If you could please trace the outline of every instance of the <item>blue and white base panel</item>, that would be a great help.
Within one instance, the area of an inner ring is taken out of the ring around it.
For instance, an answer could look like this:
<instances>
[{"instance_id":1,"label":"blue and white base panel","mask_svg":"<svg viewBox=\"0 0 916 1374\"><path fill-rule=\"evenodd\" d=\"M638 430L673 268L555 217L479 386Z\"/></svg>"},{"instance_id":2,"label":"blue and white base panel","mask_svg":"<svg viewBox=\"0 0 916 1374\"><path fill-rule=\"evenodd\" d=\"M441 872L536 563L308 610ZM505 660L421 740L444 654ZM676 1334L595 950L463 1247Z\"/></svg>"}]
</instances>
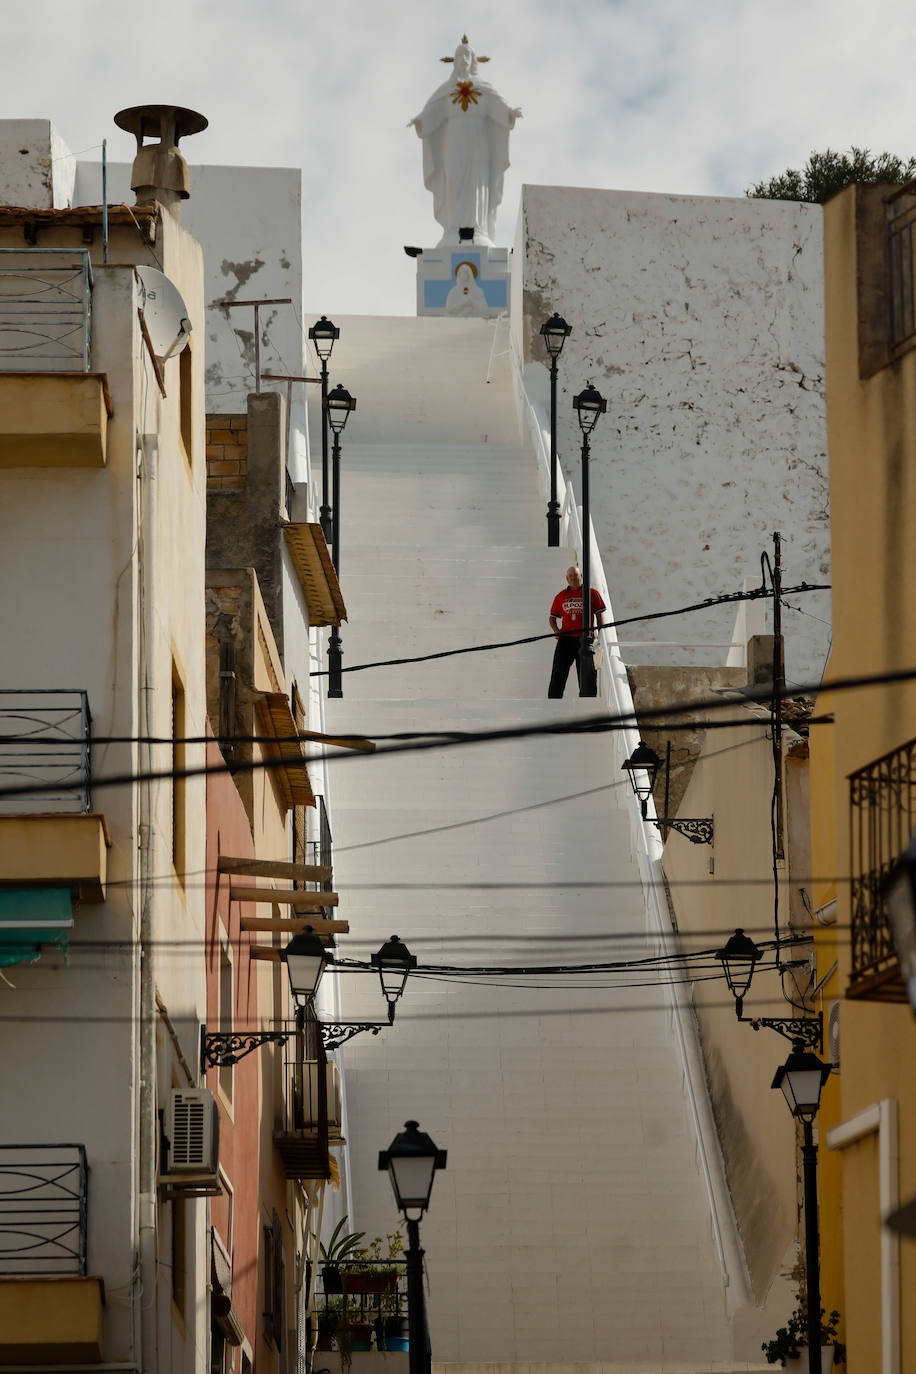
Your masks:
<instances>
[{"instance_id":1,"label":"blue and white base panel","mask_svg":"<svg viewBox=\"0 0 916 1374\"><path fill-rule=\"evenodd\" d=\"M417 312L419 316L472 317L493 317L509 311L509 249L470 244L465 246L424 249L417 259Z\"/></svg>"}]
</instances>

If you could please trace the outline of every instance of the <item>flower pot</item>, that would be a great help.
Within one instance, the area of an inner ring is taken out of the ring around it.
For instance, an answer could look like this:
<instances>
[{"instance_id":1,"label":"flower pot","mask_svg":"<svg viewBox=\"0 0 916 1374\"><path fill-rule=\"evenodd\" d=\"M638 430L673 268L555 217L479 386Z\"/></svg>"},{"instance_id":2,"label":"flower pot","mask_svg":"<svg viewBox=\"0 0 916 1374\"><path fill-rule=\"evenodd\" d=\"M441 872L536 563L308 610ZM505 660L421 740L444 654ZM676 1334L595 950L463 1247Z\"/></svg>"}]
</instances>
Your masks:
<instances>
[{"instance_id":1,"label":"flower pot","mask_svg":"<svg viewBox=\"0 0 916 1374\"><path fill-rule=\"evenodd\" d=\"M343 1291L341 1277L341 1272L338 1265L324 1265L321 1270L323 1287L326 1294L339 1294Z\"/></svg>"},{"instance_id":2,"label":"flower pot","mask_svg":"<svg viewBox=\"0 0 916 1374\"><path fill-rule=\"evenodd\" d=\"M372 1323L354 1322L350 1324L350 1350L355 1351L368 1351L372 1349Z\"/></svg>"},{"instance_id":3,"label":"flower pot","mask_svg":"<svg viewBox=\"0 0 916 1374\"><path fill-rule=\"evenodd\" d=\"M343 1292L349 1294L386 1294L396 1291L398 1275L396 1270L386 1271L354 1271L343 1270L339 1272Z\"/></svg>"},{"instance_id":4,"label":"flower pot","mask_svg":"<svg viewBox=\"0 0 916 1374\"><path fill-rule=\"evenodd\" d=\"M808 1347L803 1347L797 1355L788 1356L784 1359L786 1367L801 1372L808 1368ZM822 1374L826 1374L834 1368L835 1347L832 1342L821 1347L821 1360Z\"/></svg>"},{"instance_id":5,"label":"flower pot","mask_svg":"<svg viewBox=\"0 0 916 1374\"><path fill-rule=\"evenodd\" d=\"M409 1320L407 1316L393 1315L385 1318L378 1324L379 1334L378 1344L380 1350L386 1350L390 1352L405 1352L409 1350Z\"/></svg>"}]
</instances>

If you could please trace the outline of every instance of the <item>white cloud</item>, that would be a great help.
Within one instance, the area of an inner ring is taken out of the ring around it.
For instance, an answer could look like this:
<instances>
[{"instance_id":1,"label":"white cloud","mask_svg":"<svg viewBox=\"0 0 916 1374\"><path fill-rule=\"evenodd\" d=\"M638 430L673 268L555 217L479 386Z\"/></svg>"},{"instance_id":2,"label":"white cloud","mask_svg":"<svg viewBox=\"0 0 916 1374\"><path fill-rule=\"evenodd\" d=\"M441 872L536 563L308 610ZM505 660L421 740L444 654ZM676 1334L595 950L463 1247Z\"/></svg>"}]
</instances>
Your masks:
<instances>
[{"instance_id":1,"label":"white cloud","mask_svg":"<svg viewBox=\"0 0 916 1374\"><path fill-rule=\"evenodd\" d=\"M908 154L916 149L914 102L906 58L916 47L916 13L902 0L878 0L865 12L852 0L708 0L702 7L683 0L502 0L466 0L460 11L441 0L341 0L321 6L301 0L119 0L35 0L4 15L5 70L0 117L50 117L74 151L98 145L107 136L112 159L129 160L133 144L110 120L120 107L150 100L182 102L207 114L211 128L185 145L192 171L195 162L302 166L306 302L331 313L413 313L414 267L402 254L403 243L435 243L438 234L420 172L420 143L406 123L444 76L437 58L453 51L463 25L473 44L493 58L486 75L525 114L513 137L499 236L511 243L521 183L590 185L696 194L740 195L754 180L802 162L813 147L863 145Z\"/></svg>"}]
</instances>

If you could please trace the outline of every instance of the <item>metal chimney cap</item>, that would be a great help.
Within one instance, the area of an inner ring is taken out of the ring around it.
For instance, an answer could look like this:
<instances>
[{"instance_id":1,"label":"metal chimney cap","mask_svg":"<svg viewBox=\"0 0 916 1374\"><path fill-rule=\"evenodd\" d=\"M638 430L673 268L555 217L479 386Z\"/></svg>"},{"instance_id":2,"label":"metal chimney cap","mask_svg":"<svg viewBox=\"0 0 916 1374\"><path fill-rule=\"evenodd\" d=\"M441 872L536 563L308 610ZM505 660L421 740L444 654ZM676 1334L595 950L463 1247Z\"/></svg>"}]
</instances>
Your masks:
<instances>
[{"instance_id":1,"label":"metal chimney cap","mask_svg":"<svg viewBox=\"0 0 916 1374\"><path fill-rule=\"evenodd\" d=\"M188 108L161 104L147 104L123 109L114 116L114 121L117 126L134 135L140 148L145 137L162 139L164 130L174 120L174 142L176 146L181 138L201 132L207 128L209 122L205 116Z\"/></svg>"}]
</instances>

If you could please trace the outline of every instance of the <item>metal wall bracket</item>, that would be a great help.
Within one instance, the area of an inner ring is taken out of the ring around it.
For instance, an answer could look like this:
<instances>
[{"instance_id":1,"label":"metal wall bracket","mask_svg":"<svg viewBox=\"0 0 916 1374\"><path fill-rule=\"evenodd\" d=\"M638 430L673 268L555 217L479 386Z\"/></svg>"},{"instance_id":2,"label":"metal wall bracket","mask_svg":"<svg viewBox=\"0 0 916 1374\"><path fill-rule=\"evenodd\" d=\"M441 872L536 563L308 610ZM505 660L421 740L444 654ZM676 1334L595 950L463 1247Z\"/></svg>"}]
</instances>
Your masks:
<instances>
[{"instance_id":1,"label":"metal wall bracket","mask_svg":"<svg viewBox=\"0 0 916 1374\"><path fill-rule=\"evenodd\" d=\"M712 846L714 842L714 818L666 818L653 818L652 823L659 829L666 828L674 830L683 835L693 844L704 844Z\"/></svg>"},{"instance_id":2,"label":"metal wall bracket","mask_svg":"<svg viewBox=\"0 0 916 1374\"><path fill-rule=\"evenodd\" d=\"M767 1018L757 1017L749 1018L739 1017L739 1019L750 1024L755 1031L764 1028L772 1029L786 1038L809 1048L816 1053L822 1051L823 1035L823 1014L819 1012L814 1016L807 1018Z\"/></svg>"},{"instance_id":3,"label":"metal wall bracket","mask_svg":"<svg viewBox=\"0 0 916 1374\"><path fill-rule=\"evenodd\" d=\"M390 1024L389 1020L382 1022L343 1022L321 1023L319 1027L322 1039L322 1043L325 1050L333 1050L363 1032L369 1032L376 1037L382 1029L387 1029Z\"/></svg>"},{"instance_id":4,"label":"metal wall bracket","mask_svg":"<svg viewBox=\"0 0 916 1374\"><path fill-rule=\"evenodd\" d=\"M268 1043L284 1044L289 1038L293 1031L233 1032L206 1032L206 1026L201 1026L200 1067L202 1073L209 1067L220 1067L233 1065L253 1051Z\"/></svg>"}]
</instances>

